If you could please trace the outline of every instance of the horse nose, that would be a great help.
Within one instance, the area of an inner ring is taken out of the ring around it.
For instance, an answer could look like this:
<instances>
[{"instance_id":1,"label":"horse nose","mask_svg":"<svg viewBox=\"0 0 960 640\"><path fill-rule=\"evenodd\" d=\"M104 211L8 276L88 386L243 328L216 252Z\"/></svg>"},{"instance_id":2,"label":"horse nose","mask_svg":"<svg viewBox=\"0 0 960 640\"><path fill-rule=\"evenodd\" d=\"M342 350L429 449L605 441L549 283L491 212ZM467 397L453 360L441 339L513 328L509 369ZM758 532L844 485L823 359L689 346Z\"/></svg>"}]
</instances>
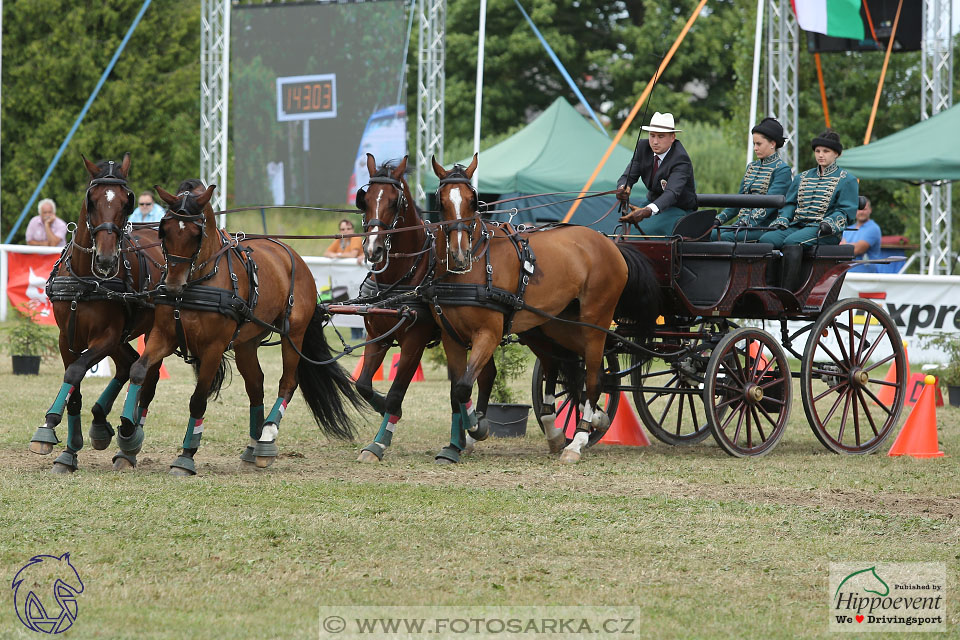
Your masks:
<instances>
[{"instance_id":1,"label":"horse nose","mask_svg":"<svg viewBox=\"0 0 960 640\"><path fill-rule=\"evenodd\" d=\"M100 269L105 271L110 270L116 265L117 261L117 255L110 256L106 256L101 254L96 256L96 264Z\"/></svg>"},{"instance_id":2,"label":"horse nose","mask_svg":"<svg viewBox=\"0 0 960 640\"><path fill-rule=\"evenodd\" d=\"M368 258L371 263L379 263L383 259L384 253L384 248L378 246L373 249Z\"/></svg>"}]
</instances>

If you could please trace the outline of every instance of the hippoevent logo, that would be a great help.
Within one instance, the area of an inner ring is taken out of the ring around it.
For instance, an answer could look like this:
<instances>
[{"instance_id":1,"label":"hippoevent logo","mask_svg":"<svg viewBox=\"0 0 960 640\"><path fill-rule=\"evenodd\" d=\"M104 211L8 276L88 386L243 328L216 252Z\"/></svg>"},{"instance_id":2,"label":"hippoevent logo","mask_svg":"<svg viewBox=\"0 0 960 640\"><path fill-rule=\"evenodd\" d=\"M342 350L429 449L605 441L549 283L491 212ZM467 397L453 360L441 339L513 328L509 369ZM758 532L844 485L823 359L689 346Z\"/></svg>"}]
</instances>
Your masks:
<instances>
[{"instance_id":1,"label":"hippoevent logo","mask_svg":"<svg viewBox=\"0 0 960 640\"><path fill-rule=\"evenodd\" d=\"M943 563L830 563L830 631L944 631L946 615L945 595L946 573Z\"/></svg>"},{"instance_id":2,"label":"hippoevent logo","mask_svg":"<svg viewBox=\"0 0 960 640\"><path fill-rule=\"evenodd\" d=\"M11 587L14 593L14 603L17 616L23 625L32 631L47 634L58 634L70 629L77 617L78 608L76 598L85 588L77 571L71 562L69 552L60 556L42 555L33 556L15 575Z\"/></svg>"}]
</instances>

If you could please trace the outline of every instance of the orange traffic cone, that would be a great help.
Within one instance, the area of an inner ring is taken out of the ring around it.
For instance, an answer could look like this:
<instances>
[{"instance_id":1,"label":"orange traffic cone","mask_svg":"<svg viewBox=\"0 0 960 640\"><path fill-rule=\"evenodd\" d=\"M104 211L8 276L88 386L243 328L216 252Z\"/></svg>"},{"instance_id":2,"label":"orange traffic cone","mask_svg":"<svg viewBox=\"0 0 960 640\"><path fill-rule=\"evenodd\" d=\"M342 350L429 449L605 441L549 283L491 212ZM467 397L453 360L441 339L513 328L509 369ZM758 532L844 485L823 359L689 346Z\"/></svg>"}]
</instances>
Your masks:
<instances>
[{"instance_id":1,"label":"orange traffic cone","mask_svg":"<svg viewBox=\"0 0 960 640\"><path fill-rule=\"evenodd\" d=\"M558 412L554 426L564 432L566 438L572 439L575 433L577 423L576 414L573 402L569 402Z\"/></svg>"},{"instance_id":2,"label":"orange traffic cone","mask_svg":"<svg viewBox=\"0 0 960 640\"><path fill-rule=\"evenodd\" d=\"M901 431L887 455L896 456L907 455L917 458L943 457L945 452L939 451L935 408L934 387L936 379L933 375L927 375L924 381L925 386L916 405L905 422Z\"/></svg>"},{"instance_id":3,"label":"orange traffic cone","mask_svg":"<svg viewBox=\"0 0 960 640\"><path fill-rule=\"evenodd\" d=\"M888 407L892 406L894 401L896 390L896 386L882 385L878 391L877 398L882 404ZM899 379L905 382L910 379L910 371L906 339L903 342L904 352L905 372ZM896 383L898 379L897 375L896 364L894 363L889 368L884 379L885 382Z\"/></svg>"},{"instance_id":4,"label":"orange traffic cone","mask_svg":"<svg viewBox=\"0 0 960 640\"><path fill-rule=\"evenodd\" d=\"M401 354L398 353L393 355L390 371L388 376L388 380L394 380L395 378L398 367ZM410 382L421 382L425 380L421 364L419 362L417 368Z\"/></svg>"},{"instance_id":5,"label":"orange traffic cone","mask_svg":"<svg viewBox=\"0 0 960 640\"><path fill-rule=\"evenodd\" d=\"M759 359L759 370L761 371L767 368L768 362L767 358L762 355L762 349L760 341L751 341L748 350L750 358L755 359Z\"/></svg>"},{"instance_id":6,"label":"orange traffic cone","mask_svg":"<svg viewBox=\"0 0 960 640\"><path fill-rule=\"evenodd\" d=\"M646 436L636 413L630 404L625 392L621 391L618 409L607 432L599 442L601 444L613 444L631 446L649 446L650 442Z\"/></svg>"},{"instance_id":7,"label":"orange traffic cone","mask_svg":"<svg viewBox=\"0 0 960 640\"><path fill-rule=\"evenodd\" d=\"M137 349L138 353L142 355L144 351L145 347L145 340L142 334L138 339L138 344ZM169 374L165 367L165 365L161 364L159 379L161 380L170 378Z\"/></svg>"},{"instance_id":8,"label":"orange traffic cone","mask_svg":"<svg viewBox=\"0 0 960 640\"><path fill-rule=\"evenodd\" d=\"M364 359L362 354L351 376L354 381L358 380L363 369ZM383 366L381 365L374 374L371 381L381 381L384 379L383 374Z\"/></svg>"}]
</instances>

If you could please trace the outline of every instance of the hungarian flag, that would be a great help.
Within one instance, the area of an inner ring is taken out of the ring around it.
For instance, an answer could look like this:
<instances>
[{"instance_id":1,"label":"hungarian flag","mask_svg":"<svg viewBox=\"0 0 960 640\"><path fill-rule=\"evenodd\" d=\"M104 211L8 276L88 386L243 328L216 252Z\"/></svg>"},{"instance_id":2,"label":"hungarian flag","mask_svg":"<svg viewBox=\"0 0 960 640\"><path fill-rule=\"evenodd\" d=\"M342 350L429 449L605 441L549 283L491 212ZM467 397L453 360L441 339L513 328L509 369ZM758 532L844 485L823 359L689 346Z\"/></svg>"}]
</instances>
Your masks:
<instances>
[{"instance_id":1,"label":"hungarian flag","mask_svg":"<svg viewBox=\"0 0 960 640\"><path fill-rule=\"evenodd\" d=\"M831 37L862 40L865 36L862 20L860 14L861 0L791 0L796 17L800 27L806 31L824 34Z\"/></svg>"}]
</instances>

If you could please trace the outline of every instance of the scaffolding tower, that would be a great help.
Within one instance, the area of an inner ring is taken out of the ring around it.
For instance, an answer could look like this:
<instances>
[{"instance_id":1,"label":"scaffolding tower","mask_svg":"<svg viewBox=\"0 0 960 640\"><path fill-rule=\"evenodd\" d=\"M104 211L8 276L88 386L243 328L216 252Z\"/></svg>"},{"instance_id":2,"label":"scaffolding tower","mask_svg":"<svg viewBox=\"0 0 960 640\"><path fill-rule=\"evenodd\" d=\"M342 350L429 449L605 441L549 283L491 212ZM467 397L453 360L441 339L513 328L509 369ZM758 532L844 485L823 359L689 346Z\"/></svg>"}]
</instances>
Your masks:
<instances>
[{"instance_id":1,"label":"scaffolding tower","mask_svg":"<svg viewBox=\"0 0 960 640\"><path fill-rule=\"evenodd\" d=\"M446 0L420 0L418 21L419 45L417 85L416 160L416 201L424 204L426 196L423 187L423 179L430 167L430 155L435 154L439 163L443 164L444 136L444 61Z\"/></svg>"},{"instance_id":2,"label":"scaffolding tower","mask_svg":"<svg viewBox=\"0 0 960 640\"><path fill-rule=\"evenodd\" d=\"M767 115L774 117L782 124L786 140L781 155L795 170L799 172L797 139L798 127L798 83L797 72L798 50L798 25L792 9L790 0L768 0L767 45Z\"/></svg>"},{"instance_id":3,"label":"scaffolding tower","mask_svg":"<svg viewBox=\"0 0 960 640\"><path fill-rule=\"evenodd\" d=\"M200 177L206 185L216 184L217 188L211 200L211 205L216 212L226 209L228 141L229 74L230 0L202 0L201 17L201 87L200 158Z\"/></svg>"}]
</instances>

